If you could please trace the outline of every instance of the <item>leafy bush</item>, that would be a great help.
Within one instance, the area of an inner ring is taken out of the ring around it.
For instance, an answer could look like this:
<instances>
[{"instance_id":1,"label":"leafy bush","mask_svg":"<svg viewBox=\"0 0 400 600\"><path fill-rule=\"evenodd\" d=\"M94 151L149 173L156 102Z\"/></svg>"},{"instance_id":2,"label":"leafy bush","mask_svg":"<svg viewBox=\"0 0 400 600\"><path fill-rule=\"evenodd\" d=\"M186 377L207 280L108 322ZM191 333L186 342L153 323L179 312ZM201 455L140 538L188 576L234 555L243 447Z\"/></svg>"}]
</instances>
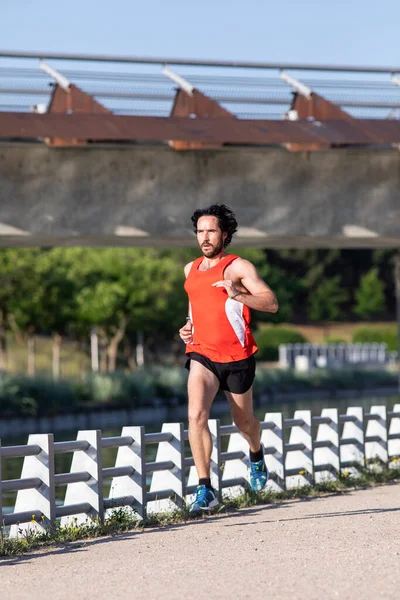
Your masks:
<instances>
[{"instance_id":1,"label":"leafy bush","mask_svg":"<svg viewBox=\"0 0 400 600\"><path fill-rule=\"evenodd\" d=\"M329 337L322 343L330 345L333 344L344 344L348 342L345 339L337 337L331 336L333 337Z\"/></svg>"},{"instance_id":2,"label":"leafy bush","mask_svg":"<svg viewBox=\"0 0 400 600\"><path fill-rule=\"evenodd\" d=\"M142 405L150 405L155 395L155 387L154 380L150 373L143 369L139 369L129 374L116 373L110 374L88 374L80 386L84 393L86 399L95 403L102 403L111 402Z\"/></svg>"},{"instance_id":3,"label":"leafy bush","mask_svg":"<svg viewBox=\"0 0 400 600\"><path fill-rule=\"evenodd\" d=\"M157 397L167 400L175 400L181 402L185 402L187 397L187 373L186 369L179 367L173 367L155 366L150 369L151 374L154 379L155 389Z\"/></svg>"},{"instance_id":4,"label":"leafy bush","mask_svg":"<svg viewBox=\"0 0 400 600\"><path fill-rule=\"evenodd\" d=\"M361 327L355 330L353 337L353 343L371 343L375 342L380 343L386 343L388 351L397 351L398 347L397 326L377 327L370 326L372 327Z\"/></svg>"},{"instance_id":5,"label":"leafy bush","mask_svg":"<svg viewBox=\"0 0 400 600\"><path fill-rule=\"evenodd\" d=\"M306 338L301 334L295 330L283 327L269 327L261 330L254 335L259 349L258 353L255 355L258 360L271 361L277 361L279 358L279 344L299 343L303 343L307 342Z\"/></svg>"},{"instance_id":6,"label":"leafy bush","mask_svg":"<svg viewBox=\"0 0 400 600\"><path fill-rule=\"evenodd\" d=\"M258 368L256 374L254 385L254 390L255 394L291 392L295 393L310 390L329 390L352 389L356 390L369 389L376 387L391 387L397 385L397 373L384 370L350 369L338 370L332 370L319 369L306 373L298 373L293 370L268 369Z\"/></svg>"},{"instance_id":7,"label":"leafy bush","mask_svg":"<svg viewBox=\"0 0 400 600\"><path fill-rule=\"evenodd\" d=\"M61 409L70 408L74 406L78 403L78 398L75 392L73 384L63 381L56 381L43 377L33 378L21 375L14 375L4 374L0 376L0 413L4 415L35 416L54 414Z\"/></svg>"}]
</instances>

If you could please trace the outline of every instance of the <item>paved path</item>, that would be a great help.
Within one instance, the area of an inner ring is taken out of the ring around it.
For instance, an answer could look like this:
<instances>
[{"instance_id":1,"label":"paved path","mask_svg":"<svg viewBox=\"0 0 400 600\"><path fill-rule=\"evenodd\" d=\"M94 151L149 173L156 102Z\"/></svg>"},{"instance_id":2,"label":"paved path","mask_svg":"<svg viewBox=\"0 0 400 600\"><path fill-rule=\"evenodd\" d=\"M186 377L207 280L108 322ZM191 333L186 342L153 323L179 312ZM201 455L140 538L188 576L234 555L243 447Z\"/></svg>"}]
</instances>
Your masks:
<instances>
[{"instance_id":1,"label":"paved path","mask_svg":"<svg viewBox=\"0 0 400 600\"><path fill-rule=\"evenodd\" d=\"M138 599L152 600L182 598L234 599L257 598L276 600L378 600L400 599L400 485L388 485L341 495L246 509L229 515L210 516L186 524L125 534L115 539L105 538L72 545L67 549L51 548L15 559L0 560L0 596L1 600Z\"/></svg>"}]
</instances>

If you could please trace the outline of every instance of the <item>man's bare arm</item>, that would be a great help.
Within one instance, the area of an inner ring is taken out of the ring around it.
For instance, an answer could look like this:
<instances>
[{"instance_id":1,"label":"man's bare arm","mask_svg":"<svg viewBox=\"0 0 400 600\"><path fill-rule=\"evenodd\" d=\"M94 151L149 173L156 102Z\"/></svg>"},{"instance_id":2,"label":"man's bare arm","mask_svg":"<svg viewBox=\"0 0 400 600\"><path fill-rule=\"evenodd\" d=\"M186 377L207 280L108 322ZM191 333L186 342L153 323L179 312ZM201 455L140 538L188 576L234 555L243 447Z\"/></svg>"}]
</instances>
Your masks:
<instances>
[{"instance_id":1,"label":"man's bare arm","mask_svg":"<svg viewBox=\"0 0 400 600\"><path fill-rule=\"evenodd\" d=\"M236 259L230 266L229 275L233 278L214 283L213 285L217 287L224 287L230 297L234 297L235 300L241 302L250 308L266 312L276 313L278 309L278 303L275 294L261 278L253 264L247 260L241 259ZM239 284L233 283L237 281L241 282Z\"/></svg>"},{"instance_id":2,"label":"man's bare arm","mask_svg":"<svg viewBox=\"0 0 400 600\"><path fill-rule=\"evenodd\" d=\"M193 342L192 329L192 324L190 320L186 319L185 325L179 330L179 334L181 338L185 344ZM193 261L189 263L184 267L185 278L187 278L191 269ZM191 313L190 305L190 301L188 304L188 317Z\"/></svg>"}]
</instances>

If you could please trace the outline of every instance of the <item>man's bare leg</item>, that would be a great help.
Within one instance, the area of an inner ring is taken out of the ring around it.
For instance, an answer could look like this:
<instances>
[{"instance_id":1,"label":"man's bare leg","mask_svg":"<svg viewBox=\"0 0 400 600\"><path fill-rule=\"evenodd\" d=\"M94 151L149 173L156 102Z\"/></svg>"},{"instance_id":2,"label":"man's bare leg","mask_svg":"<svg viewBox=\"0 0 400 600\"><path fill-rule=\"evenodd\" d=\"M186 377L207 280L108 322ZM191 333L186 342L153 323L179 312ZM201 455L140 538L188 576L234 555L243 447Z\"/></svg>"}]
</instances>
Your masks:
<instances>
[{"instance_id":1,"label":"man's bare leg","mask_svg":"<svg viewBox=\"0 0 400 600\"><path fill-rule=\"evenodd\" d=\"M219 383L216 376L199 362L192 360L190 364L190 368L188 382L188 390L189 406L188 410L189 430L189 440L194 461L199 478L210 478L210 465L212 449L212 440L208 425L210 409L215 396L219 388Z\"/></svg>"},{"instance_id":2,"label":"man's bare leg","mask_svg":"<svg viewBox=\"0 0 400 600\"><path fill-rule=\"evenodd\" d=\"M255 453L260 449L260 421L255 417L253 409L253 397L252 386L248 391L243 394L236 394L229 392L225 392L229 402L232 416L235 424L248 442L250 447L250 450Z\"/></svg>"},{"instance_id":3,"label":"man's bare leg","mask_svg":"<svg viewBox=\"0 0 400 600\"><path fill-rule=\"evenodd\" d=\"M249 444L250 448L250 474L249 481L251 490L258 492L264 489L268 480L268 470L266 466L260 440L260 424L253 411L253 398L251 387L245 394L235 394L226 392L229 401L234 422Z\"/></svg>"}]
</instances>

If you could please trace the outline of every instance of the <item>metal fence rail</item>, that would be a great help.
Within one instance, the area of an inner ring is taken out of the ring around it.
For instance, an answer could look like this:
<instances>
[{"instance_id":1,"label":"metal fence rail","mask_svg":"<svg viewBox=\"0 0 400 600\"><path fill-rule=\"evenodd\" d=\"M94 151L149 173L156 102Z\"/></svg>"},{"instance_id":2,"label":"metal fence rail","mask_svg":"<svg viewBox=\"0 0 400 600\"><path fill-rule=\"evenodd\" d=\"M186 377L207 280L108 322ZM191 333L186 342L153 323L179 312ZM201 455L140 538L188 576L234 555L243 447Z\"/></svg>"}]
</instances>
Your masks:
<instances>
[{"instance_id":1,"label":"metal fence rail","mask_svg":"<svg viewBox=\"0 0 400 600\"><path fill-rule=\"evenodd\" d=\"M144 57L104 56L31 52L14 52L0 51L0 111L29 111L48 104L52 90L51 80L40 68L40 59L57 69L68 79L76 84L116 114L166 116L170 114L175 94L175 86L161 71L163 64L172 66L195 87L215 100L240 118L280 119L290 106L292 98L291 90L278 74L282 71L298 74L304 84L346 110L355 117L380 118L398 118L400 103L400 91L395 75L400 72L400 68L390 67L323 65L293 63L183 60L172 57Z\"/></svg>"},{"instance_id":2,"label":"metal fence rail","mask_svg":"<svg viewBox=\"0 0 400 600\"><path fill-rule=\"evenodd\" d=\"M30 528L47 529L59 518L64 525L72 518L79 523L94 518L103 519L107 511L120 507L131 507L141 519L148 513L172 510L183 506L197 485L197 476L192 456L186 456L188 434L182 423L163 424L162 432L146 434L144 427L123 427L121 436L102 438L100 430L79 431L75 441L54 442L53 434L31 434L25 446L0 446L1 463L16 457L24 457L21 477L17 479L0 481L1 518L4 525L11 525L10 535L14 536ZM364 413L362 407L349 407L345 414L339 414L337 409L323 409L321 416L312 416L309 410L295 411L293 418L284 419L281 413L266 413L261 426L261 437L265 450L265 459L271 475L266 489L279 491L336 478L345 471L348 476L356 475L362 467L378 463L394 467L400 454L400 403L390 412L383 406L372 406L369 412ZM213 444L211 463L213 486L220 497L232 497L241 493L247 485L248 473L248 446L235 425L221 426L219 420L209 420ZM55 473L55 454L72 452L72 465L69 473ZM118 448L115 466L106 468L102 467L102 450L111 447ZM18 492L13 512L6 514L3 508L2 495L11 491ZM146 462L146 448L147 444L157 444L156 461ZM63 505L56 504L55 491L57 486L67 486ZM104 498L103 479L111 479L109 498ZM221 451L222 439L228 437L227 450Z\"/></svg>"}]
</instances>

